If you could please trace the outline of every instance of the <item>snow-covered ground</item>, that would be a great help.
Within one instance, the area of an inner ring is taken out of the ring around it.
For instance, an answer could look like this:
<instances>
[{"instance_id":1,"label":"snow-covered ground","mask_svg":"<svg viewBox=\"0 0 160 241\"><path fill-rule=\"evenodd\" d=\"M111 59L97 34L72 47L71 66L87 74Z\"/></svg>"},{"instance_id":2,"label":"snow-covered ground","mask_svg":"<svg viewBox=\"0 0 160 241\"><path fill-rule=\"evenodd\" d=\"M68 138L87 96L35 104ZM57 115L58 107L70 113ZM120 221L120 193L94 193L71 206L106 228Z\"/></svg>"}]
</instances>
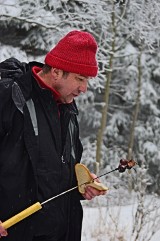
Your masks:
<instances>
[{"instance_id":1,"label":"snow-covered ground","mask_svg":"<svg viewBox=\"0 0 160 241\"><path fill-rule=\"evenodd\" d=\"M94 204L93 207L88 206L88 204L83 204L84 216L83 220L82 237L82 241L143 241L160 241L160 217L159 212L160 204L160 200L156 198L156 199L152 197L148 197L144 204L140 205L138 214L137 211L137 204L133 203L129 205L125 205L109 206L108 203L106 207L101 207L98 203L98 197L97 200L97 205ZM135 226L134 235L132 231ZM140 211L140 207L144 208ZM139 218L135 220L136 216L137 217ZM137 216L135 215L137 213Z\"/></svg>"}]
</instances>

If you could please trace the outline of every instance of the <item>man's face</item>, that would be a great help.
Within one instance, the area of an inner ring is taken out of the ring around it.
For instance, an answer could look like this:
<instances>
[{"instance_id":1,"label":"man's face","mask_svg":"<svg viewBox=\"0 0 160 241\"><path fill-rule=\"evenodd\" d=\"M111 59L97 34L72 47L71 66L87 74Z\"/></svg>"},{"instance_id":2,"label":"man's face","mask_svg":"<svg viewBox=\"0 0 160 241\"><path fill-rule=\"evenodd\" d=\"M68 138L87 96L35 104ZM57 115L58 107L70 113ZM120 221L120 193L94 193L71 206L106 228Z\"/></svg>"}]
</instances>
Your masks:
<instances>
[{"instance_id":1,"label":"man's face","mask_svg":"<svg viewBox=\"0 0 160 241\"><path fill-rule=\"evenodd\" d=\"M89 77L86 77L79 74L71 73L66 74L68 75L62 75L62 77L57 80L55 85L54 86L55 90L57 90L60 94L61 95L60 100L63 103L71 103L75 97L79 96L81 94L79 93L84 93L87 91L87 87L89 79Z\"/></svg>"}]
</instances>

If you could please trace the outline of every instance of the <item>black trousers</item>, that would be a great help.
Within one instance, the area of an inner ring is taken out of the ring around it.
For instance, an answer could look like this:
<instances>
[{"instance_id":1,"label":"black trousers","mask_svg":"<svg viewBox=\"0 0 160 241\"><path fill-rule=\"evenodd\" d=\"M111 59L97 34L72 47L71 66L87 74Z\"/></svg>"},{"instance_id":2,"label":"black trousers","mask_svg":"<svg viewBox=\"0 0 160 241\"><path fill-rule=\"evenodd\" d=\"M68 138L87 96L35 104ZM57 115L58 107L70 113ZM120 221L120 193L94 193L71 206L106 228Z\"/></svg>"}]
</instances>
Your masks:
<instances>
[{"instance_id":1,"label":"black trousers","mask_svg":"<svg viewBox=\"0 0 160 241\"><path fill-rule=\"evenodd\" d=\"M67 218L67 214L63 212L64 211L57 208L58 209L53 211L55 212L49 210L46 214L43 210L36 215L35 220L33 226L33 235L31 239L31 241L65 241L66 239L68 222Z\"/></svg>"},{"instance_id":2,"label":"black trousers","mask_svg":"<svg viewBox=\"0 0 160 241\"><path fill-rule=\"evenodd\" d=\"M51 235L47 236L41 236L37 237L39 236L33 238L32 241L65 241L65 238L67 237L64 236L59 239L56 239L54 236L53 234L53 236Z\"/></svg>"}]
</instances>

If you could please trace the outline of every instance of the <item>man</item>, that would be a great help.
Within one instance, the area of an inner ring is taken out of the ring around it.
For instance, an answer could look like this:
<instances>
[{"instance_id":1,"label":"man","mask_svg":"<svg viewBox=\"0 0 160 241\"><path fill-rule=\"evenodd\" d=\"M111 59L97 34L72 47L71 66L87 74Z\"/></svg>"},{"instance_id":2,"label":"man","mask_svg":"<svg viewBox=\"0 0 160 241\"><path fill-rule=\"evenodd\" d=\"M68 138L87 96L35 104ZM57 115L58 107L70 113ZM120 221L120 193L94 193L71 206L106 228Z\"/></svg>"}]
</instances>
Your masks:
<instances>
[{"instance_id":1,"label":"man","mask_svg":"<svg viewBox=\"0 0 160 241\"><path fill-rule=\"evenodd\" d=\"M74 167L76 163L80 161L82 153L82 147L79 137L79 128L77 120L78 111L75 103L74 98L87 91L87 85L90 78L96 76L98 70L96 58L97 44L93 37L90 33L75 30L69 33L61 39L58 43L46 56L44 65L36 62L22 63L13 58L6 60L0 64L1 77L0 86L0 219L4 221L38 201L42 202L49 198L69 189L77 184ZM86 187L86 191L83 196L76 190L64 195L45 205L41 210L20 222L9 229L9 236L1 225L0 232L1 236L7 235L5 241L81 241L81 233L82 209L80 200L84 198L89 200L98 195L105 194L105 191L99 191L91 187Z\"/></svg>"}]
</instances>

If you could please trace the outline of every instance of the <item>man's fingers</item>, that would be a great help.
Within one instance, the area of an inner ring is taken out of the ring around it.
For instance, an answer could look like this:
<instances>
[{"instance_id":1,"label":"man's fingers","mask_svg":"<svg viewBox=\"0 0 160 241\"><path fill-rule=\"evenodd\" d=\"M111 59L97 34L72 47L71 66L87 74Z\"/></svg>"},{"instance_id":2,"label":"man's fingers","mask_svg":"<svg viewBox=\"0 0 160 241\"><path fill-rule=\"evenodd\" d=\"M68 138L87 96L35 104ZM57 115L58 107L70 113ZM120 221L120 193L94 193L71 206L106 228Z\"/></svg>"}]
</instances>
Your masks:
<instances>
[{"instance_id":1,"label":"man's fingers","mask_svg":"<svg viewBox=\"0 0 160 241\"><path fill-rule=\"evenodd\" d=\"M2 222L0 220L0 238L3 237L7 236L8 234L6 230L1 226Z\"/></svg>"},{"instance_id":2,"label":"man's fingers","mask_svg":"<svg viewBox=\"0 0 160 241\"><path fill-rule=\"evenodd\" d=\"M85 194L83 196L85 199L90 200L95 197L97 196L104 195L108 192L107 191L103 191L95 189L94 187L86 186L85 190Z\"/></svg>"},{"instance_id":3,"label":"man's fingers","mask_svg":"<svg viewBox=\"0 0 160 241\"><path fill-rule=\"evenodd\" d=\"M91 173L92 178L94 179L98 182L100 182L100 181L94 173Z\"/></svg>"}]
</instances>

